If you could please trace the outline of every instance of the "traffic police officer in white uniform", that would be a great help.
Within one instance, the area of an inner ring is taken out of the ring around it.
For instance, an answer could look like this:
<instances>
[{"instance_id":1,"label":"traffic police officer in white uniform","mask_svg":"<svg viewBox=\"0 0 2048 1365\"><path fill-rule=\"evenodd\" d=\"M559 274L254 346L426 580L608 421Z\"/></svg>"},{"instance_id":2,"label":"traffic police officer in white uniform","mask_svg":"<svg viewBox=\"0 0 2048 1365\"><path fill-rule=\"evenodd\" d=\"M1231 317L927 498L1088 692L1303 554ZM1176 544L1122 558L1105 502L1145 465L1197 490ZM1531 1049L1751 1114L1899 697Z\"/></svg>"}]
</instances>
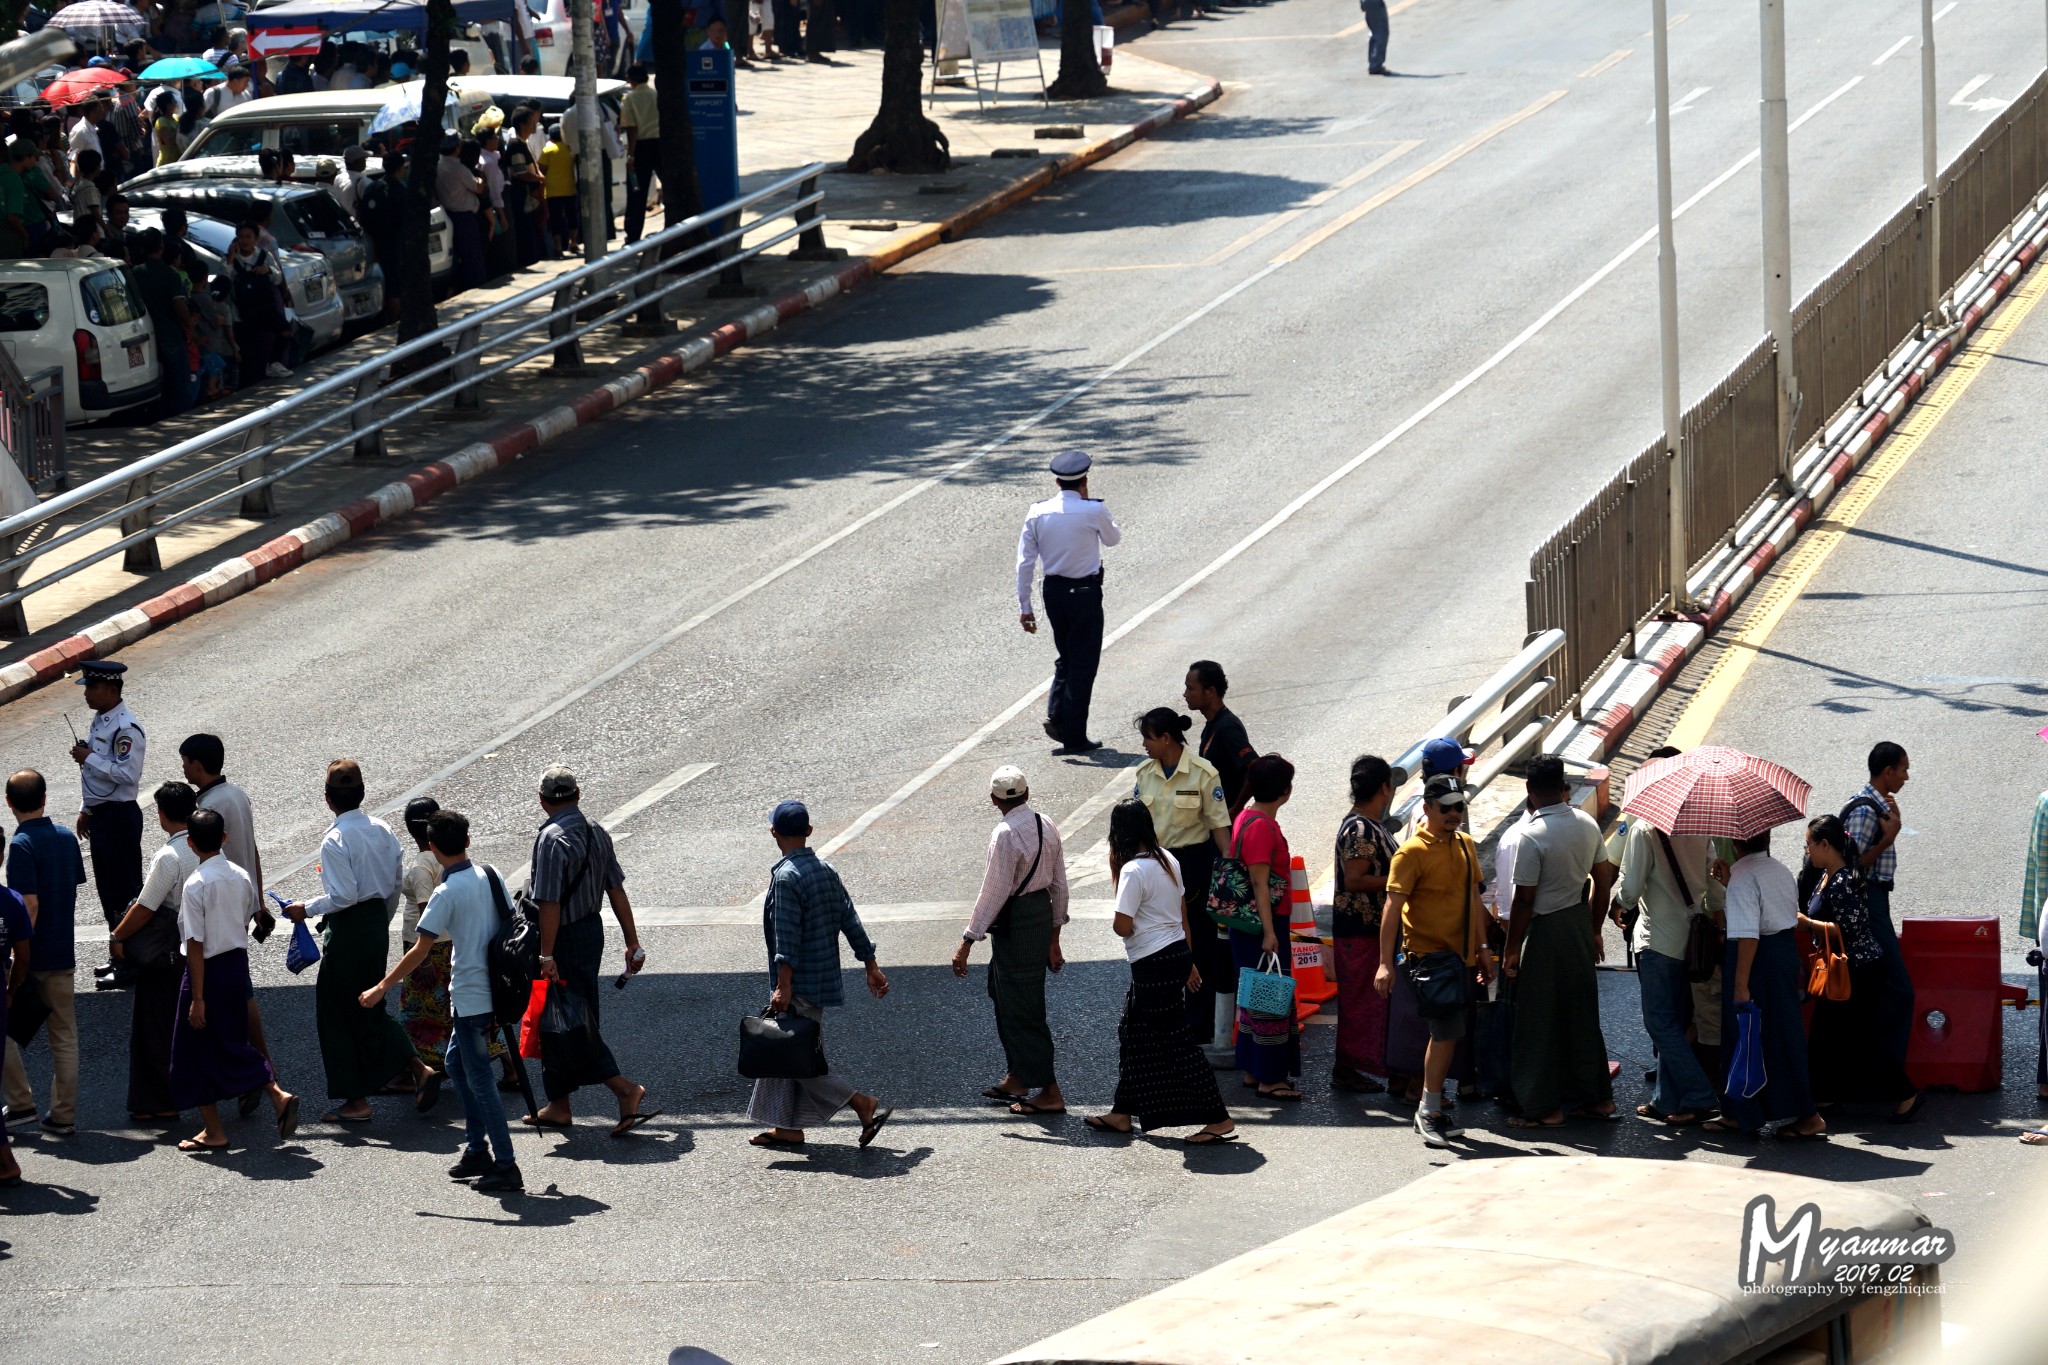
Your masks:
<instances>
[{"instance_id":1,"label":"traffic police officer in white uniform","mask_svg":"<svg viewBox=\"0 0 2048 1365\"><path fill-rule=\"evenodd\" d=\"M85 665L80 676L86 702L96 714L84 741L73 746L71 756L80 766L82 801L75 832L89 842L95 887L109 928L119 922L143 885L142 818L137 798L144 764L146 740L141 726L122 698L126 664L95 660ZM110 962L98 974L106 979L115 971Z\"/></svg>"},{"instance_id":2,"label":"traffic police officer in white uniform","mask_svg":"<svg viewBox=\"0 0 2048 1365\"><path fill-rule=\"evenodd\" d=\"M1100 500L1088 497L1089 454L1074 449L1057 455L1049 465L1061 491L1029 508L1020 537L1016 576L1021 628L1035 634L1038 625L1032 606L1032 583L1037 564L1043 561L1045 605L1057 653L1044 730L1061 745L1056 753L1084 754L1101 746L1087 736L1087 722L1104 630L1101 548L1119 544L1122 530Z\"/></svg>"}]
</instances>

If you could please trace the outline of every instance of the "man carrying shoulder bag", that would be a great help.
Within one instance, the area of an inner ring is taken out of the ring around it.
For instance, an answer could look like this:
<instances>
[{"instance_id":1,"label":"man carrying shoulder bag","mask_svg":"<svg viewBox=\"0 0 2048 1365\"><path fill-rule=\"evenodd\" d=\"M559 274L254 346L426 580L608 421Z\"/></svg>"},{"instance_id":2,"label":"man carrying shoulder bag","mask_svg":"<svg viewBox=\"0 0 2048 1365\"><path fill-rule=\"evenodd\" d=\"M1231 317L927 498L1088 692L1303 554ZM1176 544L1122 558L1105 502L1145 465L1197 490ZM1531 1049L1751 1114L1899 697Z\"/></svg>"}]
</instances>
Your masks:
<instances>
[{"instance_id":1,"label":"man carrying shoulder bag","mask_svg":"<svg viewBox=\"0 0 2048 1365\"><path fill-rule=\"evenodd\" d=\"M1427 1147L1442 1148L1464 1133L1446 1110L1443 1092L1460 1039L1468 1027L1475 967L1479 982L1492 982L1497 968L1486 944L1477 849L1462 828L1470 793L1454 775L1432 776L1424 790L1422 827L1393 855L1381 928L1381 962L1374 983L1381 996L1393 995L1395 969L1407 974L1428 1032L1423 1071L1424 1086L1415 1127Z\"/></svg>"}]
</instances>

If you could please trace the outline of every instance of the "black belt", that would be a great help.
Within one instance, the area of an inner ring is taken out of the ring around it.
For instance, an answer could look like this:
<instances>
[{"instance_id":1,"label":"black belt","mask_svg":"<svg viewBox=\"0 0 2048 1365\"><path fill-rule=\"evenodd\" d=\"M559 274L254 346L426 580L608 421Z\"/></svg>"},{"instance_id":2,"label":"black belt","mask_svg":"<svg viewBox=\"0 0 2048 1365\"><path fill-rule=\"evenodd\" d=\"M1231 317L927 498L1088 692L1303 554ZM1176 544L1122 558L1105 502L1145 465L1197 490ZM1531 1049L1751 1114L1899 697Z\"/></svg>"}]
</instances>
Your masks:
<instances>
[{"instance_id":1,"label":"black belt","mask_svg":"<svg viewBox=\"0 0 2048 1365\"><path fill-rule=\"evenodd\" d=\"M1099 585L1103 579L1102 569L1098 569L1095 573L1085 577L1074 577L1046 574L1044 579L1048 583L1056 583L1080 586Z\"/></svg>"},{"instance_id":2,"label":"black belt","mask_svg":"<svg viewBox=\"0 0 2048 1365\"><path fill-rule=\"evenodd\" d=\"M1889 893L1895 888L1895 881L1871 878L1866 880L1866 886L1877 888Z\"/></svg>"},{"instance_id":3,"label":"black belt","mask_svg":"<svg viewBox=\"0 0 2048 1365\"><path fill-rule=\"evenodd\" d=\"M135 799L131 798L123 800L111 800L85 803L84 809L88 811L109 807L137 807L139 802Z\"/></svg>"}]
</instances>

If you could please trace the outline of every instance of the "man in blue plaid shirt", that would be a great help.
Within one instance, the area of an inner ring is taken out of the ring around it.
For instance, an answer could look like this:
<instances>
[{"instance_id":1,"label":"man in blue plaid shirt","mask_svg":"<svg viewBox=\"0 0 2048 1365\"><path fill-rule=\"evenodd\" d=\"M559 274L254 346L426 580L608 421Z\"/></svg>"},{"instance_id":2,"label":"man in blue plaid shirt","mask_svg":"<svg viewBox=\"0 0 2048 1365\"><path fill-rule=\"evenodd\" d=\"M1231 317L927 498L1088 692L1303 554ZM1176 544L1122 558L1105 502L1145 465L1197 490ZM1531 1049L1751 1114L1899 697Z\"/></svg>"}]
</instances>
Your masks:
<instances>
[{"instance_id":1,"label":"man in blue plaid shirt","mask_svg":"<svg viewBox=\"0 0 2048 1365\"><path fill-rule=\"evenodd\" d=\"M1909 758L1902 745L1885 740L1872 747L1867 760L1869 782L1854 795L1839 814L1845 830L1856 841L1865 878L1865 899L1870 911L1871 930L1882 951L1886 979L1884 995L1897 1003L1881 1013L1888 1025L1874 1042L1904 1065L1913 1016L1913 987L1891 914L1891 896L1895 883L1897 859L1895 844L1903 825L1897 795L1909 779ZM1910 1121L1924 1100L1918 1094L1900 1104L1894 1121Z\"/></svg>"}]
</instances>

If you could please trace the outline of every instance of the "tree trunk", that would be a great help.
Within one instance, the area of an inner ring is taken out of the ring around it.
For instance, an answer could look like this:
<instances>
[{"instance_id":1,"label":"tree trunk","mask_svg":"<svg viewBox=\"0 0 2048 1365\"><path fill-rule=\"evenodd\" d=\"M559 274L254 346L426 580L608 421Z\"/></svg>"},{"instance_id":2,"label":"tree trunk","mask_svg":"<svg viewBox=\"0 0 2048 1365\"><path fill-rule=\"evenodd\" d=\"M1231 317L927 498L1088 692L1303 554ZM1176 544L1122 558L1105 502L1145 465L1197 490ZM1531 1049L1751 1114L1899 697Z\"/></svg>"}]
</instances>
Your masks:
<instances>
[{"instance_id":1,"label":"tree trunk","mask_svg":"<svg viewBox=\"0 0 2048 1365\"><path fill-rule=\"evenodd\" d=\"M844 169L851 172L884 171L921 174L944 171L950 167L949 143L942 130L922 113L920 102L924 52L919 35L919 0L884 0L884 58L880 107L872 123L857 141Z\"/></svg>"},{"instance_id":2,"label":"tree trunk","mask_svg":"<svg viewBox=\"0 0 2048 1365\"><path fill-rule=\"evenodd\" d=\"M434 331L438 323L433 294L429 239L434 180L444 133L442 125L447 93L448 56L455 23L453 0L428 0L422 67L421 117L409 157L401 226L399 273L400 301L399 340L404 342Z\"/></svg>"},{"instance_id":3,"label":"tree trunk","mask_svg":"<svg viewBox=\"0 0 2048 1365\"><path fill-rule=\"evenodd\" d=\"M1092 11L1088 0L1062 0L1060 15L1061 44L1059 74L1046 91L1051 99L1072 100L1094 98L1107 93L1108 86L1094 42Z\"/></svg>"}]
</instances>

